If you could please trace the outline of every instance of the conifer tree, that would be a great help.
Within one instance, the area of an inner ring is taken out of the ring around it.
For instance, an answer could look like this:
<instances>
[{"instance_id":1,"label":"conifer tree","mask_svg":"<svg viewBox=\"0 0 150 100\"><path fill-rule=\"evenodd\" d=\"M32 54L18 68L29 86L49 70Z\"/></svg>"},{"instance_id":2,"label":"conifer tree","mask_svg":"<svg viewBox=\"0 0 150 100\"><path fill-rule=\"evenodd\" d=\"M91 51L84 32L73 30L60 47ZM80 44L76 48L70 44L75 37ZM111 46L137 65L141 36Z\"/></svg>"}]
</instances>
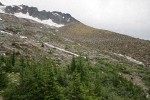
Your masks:
<instances>
[{"instance_id":1,"label":"conifer tree","mask_svg":"<svg viewBox=\"0 0 150 100\"><path fill-rule=\"evenodd\" d=\"M16 59L15 58L15 51L13 51L13 53L11 57L12 66L15 66Z\"/></svg>"},{"instance_id":2,"label":"conifer tree","mask_svg":"<svg viewBox=\"0 0 150 100\"><path fill-rule=\"evenodd\" d=\"M63 98L63 97L60 90L59 89L58 83L56 81L56 77L54 76L56 76L54 72L54 68L52 65L48 68L47 69L48 72L46 80L46 85L45 90L46 88L45 93L45 98L44 96L45 100L62 100Z\"/></svg>"},{"instance_id":3,"label":"conifer tree","mask_svg":"<svg viewBox=\"0 0 150 100\"><path fill-rule=\"evenodd\" d=\"M76 68L76 64L75 57L73 56L71 64L71 69L70 70L72 74L74 72Z\"/></svg>"},{"instance_id":4,"label":"conifer tree","mask_svg":"<svg viewBox=\"0 0 150 100\"><path fill-rule=\"evenodd\" d=\"M70 93L69 100L84 100L84 94L85 96L84 91L83 85L80 80L80 75L78 73L74 73L73 77L73 81L70 88Z\"/></svg>"},{"instance_id":5,"label":"conifer tree","mask_svg":"<svg viewBox=\"0 0 150 100\"><path fill-rule=\"evenodd\" d=\"M5 71L2 70L1 65L0 67L0 90L6 87L8 82L7 77Z\"/></svg>"}]
</instances>

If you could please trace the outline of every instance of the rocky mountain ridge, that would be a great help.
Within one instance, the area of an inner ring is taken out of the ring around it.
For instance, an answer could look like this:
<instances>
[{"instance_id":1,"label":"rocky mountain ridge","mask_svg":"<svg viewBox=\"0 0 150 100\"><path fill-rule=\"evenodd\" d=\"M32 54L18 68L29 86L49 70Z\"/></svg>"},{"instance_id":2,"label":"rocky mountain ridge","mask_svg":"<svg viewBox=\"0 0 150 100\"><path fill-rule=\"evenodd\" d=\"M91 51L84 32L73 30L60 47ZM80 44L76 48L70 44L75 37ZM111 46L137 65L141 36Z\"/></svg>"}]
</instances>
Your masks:
<instances>
[{"instance_id":1,"label":"rocky mountain ridge","mask_svg":"<svg viewBox=\"0 0 150 100\"><path fill-rule=\"evenodd\" d=\"M66 13L64 13L56 11L51 12L49 11L44 10L40 11L39 12L38 8L34 7L30 7L26 5L19 5L5 6L1 3L0 2L0 6L3 6L2 12L3 11L6 13L11 14L15 14L13 15L20 13L25 15L26 14L30 16L30 17L37 18L40 20L53 20L51 21L57 24L66 25L72 23L79 22L77 19L73 18L70 14Z\"/></svg>"}]
</instances>

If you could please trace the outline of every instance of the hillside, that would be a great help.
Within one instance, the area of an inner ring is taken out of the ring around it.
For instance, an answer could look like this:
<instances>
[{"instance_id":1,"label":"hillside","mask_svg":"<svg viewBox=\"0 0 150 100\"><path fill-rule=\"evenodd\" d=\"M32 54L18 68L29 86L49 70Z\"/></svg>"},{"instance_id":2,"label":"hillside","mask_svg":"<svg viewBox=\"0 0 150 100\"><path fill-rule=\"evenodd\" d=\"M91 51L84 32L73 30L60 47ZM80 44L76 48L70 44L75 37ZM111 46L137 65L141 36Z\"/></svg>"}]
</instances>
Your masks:
<instances>
[{"instance_id":1,"label":"hillside","mask_svg":"<svg viewBox=\"0 0 150 100\"><path fill-rule=\"evenodd\" d=\"M97 100L101 99L106 100L110 99L117 100L128 99L126 100L135 99L139 99L144 100L149 99L150 89L150 67L150 41L146 41L106 30L100 29L96 29L86 25L76 20L67 23L63 23L63 27L57 27L49 24L45 24L31 18L28 19L29 15L23 18L21 18L15 15L15 13L18 12L18 6L10 6L9 8L13 11L16 7L16 12L13 12L14 14L4 12L0 13L0 82L0 94L4 99L9 100L30 100L32 97L32 100L50 100L54 98L58 100ZM26 6L28 10L29 9L34 8ZM55 25L61 23L56 21ZM42 12L38 11L37 15ZM19 13L22 13L23 8ZM60 14L65 15L64 12ZM2 98L0 95L0 100Z\"/></svg>"},{"instance_id":2,"label":"hillside","mask_svg":"<svg viewBox=\"0 0 150 100\"><path fill-rule=\"evenodd\" d=\"M74 24L68 25L60 28L59 30L59 34L67 38L70 38L76 41L80 42L84 45L101 50L106 50L110 52L119 53L123 55L126 55L134 58L137 60L142 61L145 65L150 66L150 41L147 41L135 38L128 36L113 32L107 31L108 30L97 29L87 26L81 23L76 23Z\"/></svg>"}]
</instances>

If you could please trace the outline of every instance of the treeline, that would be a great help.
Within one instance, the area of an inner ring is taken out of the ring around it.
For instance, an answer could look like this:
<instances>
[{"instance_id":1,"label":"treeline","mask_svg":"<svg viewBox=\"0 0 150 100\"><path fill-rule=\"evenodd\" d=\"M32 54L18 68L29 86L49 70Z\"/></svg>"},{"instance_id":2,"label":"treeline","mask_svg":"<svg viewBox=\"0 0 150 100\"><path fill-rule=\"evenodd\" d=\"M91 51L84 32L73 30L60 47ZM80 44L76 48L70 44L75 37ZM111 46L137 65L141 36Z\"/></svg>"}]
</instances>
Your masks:
<instances>
[{"instance_id":1,"label":"treeline","mask_svg":"<svg viewBox=\"0 0 150 100\"><path fill-rule=\"evenodd\" d=\"M63 66L56 66L54 62L50 60L47 60L43 58L40 62L33 61L29 61L25 59L22 57L16 57L14 53L10 56L6 57L1 56L0 61L0 85L1 95L3 96L4 100L146 100L145 95L142 89L131 82L127 80L120 75L118 74L120 70L124 70L122 66L116 65L116 66L104 61L100 61L96 64L92 64L88 59L85 59L81 57L76 57L78 58L73 57L71 62L69 65ZM11 78L9 77L11 74Z\"/></svg>"}]
</instances>

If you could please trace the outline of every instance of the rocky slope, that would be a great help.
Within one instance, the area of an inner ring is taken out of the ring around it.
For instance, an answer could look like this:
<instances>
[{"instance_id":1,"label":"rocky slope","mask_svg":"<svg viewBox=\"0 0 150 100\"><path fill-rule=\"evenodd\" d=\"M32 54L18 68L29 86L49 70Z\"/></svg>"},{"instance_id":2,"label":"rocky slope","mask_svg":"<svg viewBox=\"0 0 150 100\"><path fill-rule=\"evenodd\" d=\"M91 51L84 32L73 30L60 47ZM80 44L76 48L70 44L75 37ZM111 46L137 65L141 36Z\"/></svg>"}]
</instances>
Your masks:
<instances>
[{"instance_id":1,"label":"rocky slope","mask_svg":"<svg viewBox=\"0 0 150 100\"><path fill-rule=\"evenodd\" d=\"M101 50L106 50L110 52L120 53L120 54L132 57L137 60L144 62L145 65L150 66L150 41L147 41L135 38L129 36L123 35L114 32L106 31L108 30L97 29L87 26L81 23L75 23L70 25L69 25L59 28L59 34L67 38L73 39L73 40L81 42L83 46L84 45Z\"/></svg>"},{"instance_id":2,"label":"rocky slope","mask_svg":"<svg viewBox=\"0 0 150 100\"><path fill-rule=\"evenodd\" d=\"M44 11L38 11L38 9L34 7L29 7L24 5L16 6L4 6L1 2L1 7L0 9L5 13L7 14L1 14L1 24L0 29L2 30L1 33L4 33L11 32L16 35L21 34L25 35L26 37L31 36L29 37L32 41L33 40L33 36L36 40L34 41L40 41L41 43L48 40L53 41L53 42L57 40L53 37L58 37L58 40L70 42L69 47L66 47L69 45L61 42L58 42L65 47L71 49L71 48L70 44L79 44L86 47L91 49L104 51L111 52L123 55L124 57L128 56L135 59L135 60L143 62L145 66L150 66L150 41L147 41L139 39L134 38L129 36L123 35L105 30L100 29L96 29L83 24L82 23L78 21L69 14L65 14L60 12L49 12L42 10ZM51 26L49 26L38 23L36 23L40 21L32 19L30 20L17 18L19 17L15 15L19 13L25 14L29 14L30 15L27 17L27 16L24 18L28 18L29 16L40 20L48 20L48 19L52 20L54 24ZM54 25L54 27L57 23L57 26L61 24L65 25L65 26L58 28L51 27ZM51 32L53 36L48 36ZM73 51L77 52L73 47L72 49ZM43 39L39 38L41 37L45 37ZM38 36L39 34L43 36ZM77 51L81 51L83 50L79 50ZM87 54L87 51L86 53L83 54Z\"/></svg>"},{"instance_id":3,"label":"rocky slope","mask_svg":"<svg viewBox=\"0 0 150 100\"><path fill-rule=\"evenodd\" d=\"M108 59L114 61L118 60L117 61L121 58L128 58L125 56L120 56L117 60L116 56L120 55L118 54L117 53L123 49L116 45L119 44L120 41L125 43L127 43L123 41L130 41L133 39L133 42L135 42L133 38L127 36L125 36L111 32L103 30L95 29L84 25L80 23L81 24L73 24L67 25L61 28L53 28L50 26L36 22L35 21L26 19L18 18L16 16L5 14L0 14L0 19L1 17L0 24L0 44L1 48L0 49L1 51L5 51L8 53L13 51L14 50L21 53L19 54L22 54L28 56L38 56L39 52L42 55L47 55L47 57L52 56L59 59L62 58L61 60L62 62L65 58L72 57L72 54L76 54L77 55L81 54L85 56L89 56L91 60L92 58L93 60L98 59ZM50 49L49 48L45 43L47 43L50 45L52 45ZM116 48L119 47L114 52L111 50L115 50L115 46ZM120 38L122 37L126 38L123 40ZM145 41L141 43L147 43L147 41ZM46 45L43 49L42 45ZM71 52L71 53L66 53L66 51ZM61 48L57 50L56 48ZM149 50L148 45L147 48ZM146 54L149 52L145 52ZM130 57L134 57L134 54L133 56ZM129 62L133 62L133 59L132 61ZM145 61L144 64L146 64ZM66 50L65 52L63 51ZM141 61L143 60L138 60ZM144 63L139 63L142 64Z\"/></svg>"}]
</instances>

